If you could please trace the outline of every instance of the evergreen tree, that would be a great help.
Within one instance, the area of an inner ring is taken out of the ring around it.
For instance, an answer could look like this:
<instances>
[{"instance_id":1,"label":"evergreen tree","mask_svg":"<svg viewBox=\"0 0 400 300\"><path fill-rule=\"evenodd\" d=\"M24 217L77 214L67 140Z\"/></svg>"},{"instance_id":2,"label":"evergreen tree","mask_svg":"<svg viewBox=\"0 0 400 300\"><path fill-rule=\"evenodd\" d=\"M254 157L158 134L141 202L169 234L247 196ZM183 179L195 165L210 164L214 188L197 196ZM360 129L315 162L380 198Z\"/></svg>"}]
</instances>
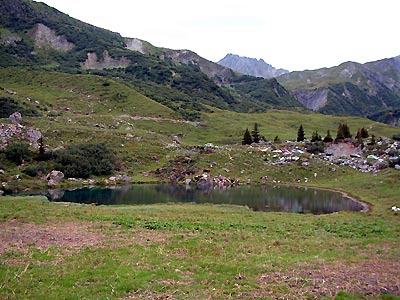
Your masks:
<instances>
[{"instance_id":1,"label":"evergreen tree","mask_svg":"<svg viewBox=\"0 0 400 300\"><path fill-rule=\"evenodd\" d=\"M320 135L319 135L317 131L313 132L311 140L311 142L315 142L322 141L322 139Z\"/></svg>"},{"instance_id":2,"label":"evergreen tree","mask_svg":"<svg viewBox=\"0 0 400 300\"><path fill-rule=\"evenodd\" d=\"M281 143L281 141L277 135L274 139L274 143Z\"/></svg>"},{"instance_id":3,"label":"evergreen tree","mask_svg":"<svg viewBox=\"0 0 400 300\"><path fill-rule=\"evenodd\" d=\"M259 143L260 141L260 137L258 129L258 125L256 122L254 125L254 130L252 132L253 142L255 143Z\"/></svg>"},{"instance_id":4,"label":"evergreen tree","mask_svg":"<svg viewBox=\"0 0 400 300\"><path fill-rule=\"evenodd\" d=\"M350 133L350 132L349 128L347 124L344 124L340 123L338 127L337 136L336 135L336 140L343 140L347 138L351 138L353 136Z\"/></svg>"},{"instance_id":5,"label":"evergreen tree","mask_svg":"<svg viewBox=\"0 0 400 300\"><path fill-rule=\"evenodd\" d=\"M361 128L360 132L361 138L368 138L369 136L369 132L368 134L367 128L366 130L363 126L363 128Z\"/></svg>"},{"instance_id":6,"label":"evergreen tree","mask_svg":"<svg viewBox=\"0 0 400 300\"><path fill-rule=\"evenodd\" d=\"M305 134L302 124L301 124L298 130L297 137L297 142L301 142L305 140Z\"/></svg>"},{"instance_id":7,"label":"evergreen tree","mask_svg":"<svg viewBox=\"0 0 400 300\"><path fill-rule=\"evenodd\" d=\"M324 143L328 143L333 142L333 139L330 133L330 130L327 130L327 134L324 139L323 141Z\"/></svg>"},{"instance_id":8,"label":"evergreen tree","mask_svg":"<svg viewBox=\"0 0 400 300\"><path fill-rule=\"evenodd\" d=\"M346 138L351 138L352 136L350 132L349 128L347 124L342 124L343 131L345 139Z\"/></svg>"},{"instance_id":9,"label":"evergreen tree","mask_svg":"<svg viewBox=\"0 0 400 300\"><path fill-rule=\"evenodd\" d=\"M243 137L242 144L245 145L250 145L253 141L250 133L247 127Z\"/></svg>"}]
</instances>

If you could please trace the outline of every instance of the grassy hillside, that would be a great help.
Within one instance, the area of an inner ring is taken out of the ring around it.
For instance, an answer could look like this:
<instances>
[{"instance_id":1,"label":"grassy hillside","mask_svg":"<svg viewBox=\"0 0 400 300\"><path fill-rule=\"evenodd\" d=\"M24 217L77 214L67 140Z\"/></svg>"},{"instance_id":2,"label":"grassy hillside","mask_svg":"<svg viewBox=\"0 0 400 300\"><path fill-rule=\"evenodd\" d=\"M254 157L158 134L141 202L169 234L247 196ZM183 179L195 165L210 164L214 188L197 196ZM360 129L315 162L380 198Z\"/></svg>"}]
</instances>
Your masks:
<instances>
[{"instance_id":1,"label":"grassy hillside","mask_svg":"<svg viewBox=\"0 0 400 300\"><path fill-rule=\"evenodd\" d=\"M118 78L148 97L172 109L188 120L198 119L205 105L241 112L262 111L272 107L289 109L302 106L275 81L261 80L246 77L246 81L254 81L241 84L237 90L224 87L220 83L230 83L232 78L243 79L232 71L202 58L190 51L171 50L155 47L144 41L140 41L143 51L132 51L127 48L128 40L116 33L84 23L42 3L26 0L11 1L5 0L0 8L0 15L5 17L0 19L0 67L29 67L37 70L54 71L73 74L80 73L94 74L107 78ZM42 31L52 37L36 41L34 31L38 30L38 23ZM89 54L93 59L92 63L84 64ZM67 48L59 47L60 42L69 43ZM104 63L105 57L114 63ZM50 40L59 42L51 45ZM118 63L122 58L124 63Z\"/></svg>"},{"instance_id":2,"label":"grassy hillside","mask_svg":"<svg viewBox=\"0 0 400 300\"><path fill-rule=\"evenodd\" d=\"M145 97L126 85L117 81L91 75L70 75L57 73L33 72L10 68L0 74L3 87L0 91L0 98L8 100L8 107L13 100L10 110L18 107L23 116L23 125L40 130L42 134L45 148L50 150L77 144L92 144L105 143L116 153L118 169L114 172L128 174L135 181L159 180L152 172L160 168L173 167L181 157L192 157L198 173L207 168L215 162L218 166L211 173L216 175L224 169L230 169L229 176L240 178L243 183L249 178L256 181L267 173L273 178L294 183L298 177L309 177L323 167L315 163L305 170L296 165L290 175L279 166L269 166L264 163L264 159L272 159L270 154L266 155L256 150L251 156L247 147L240 146L246 128L252 129L255 123L259 123L259 131L267 140L272 141L277 135L281 141L296 140L298 127L302 124L307 138L311 138L312 132L317 131L324 137L328 129L334 138L339 123L347 123L353 136L359 128L365 128L377 137L390 137L398 133L397 129L368 119L328 116L312 112L304 113L289 111L270 110L265 113L244 114L208 107L209 113L203 113L197 122L184 121L175 112L160 104ZM19 189L25 185L44 186L46 182L38 177L30 177L23 174L24 168L31 165L42 168L48 173L53 167L50 163L28 162L22 168L9 163L3 155L0 159L0 169L7 170L0 178ZM207 154L202 150L205 143L212 143L223 148L214 150ZM328 178L332 175L327 171L319 171L321 178ZM21 174L23 182L12 180L14 174ZM229 158L236 156L234 162ZM4 123L10 122L3 118Z\"/></svg>"}]
</instances>

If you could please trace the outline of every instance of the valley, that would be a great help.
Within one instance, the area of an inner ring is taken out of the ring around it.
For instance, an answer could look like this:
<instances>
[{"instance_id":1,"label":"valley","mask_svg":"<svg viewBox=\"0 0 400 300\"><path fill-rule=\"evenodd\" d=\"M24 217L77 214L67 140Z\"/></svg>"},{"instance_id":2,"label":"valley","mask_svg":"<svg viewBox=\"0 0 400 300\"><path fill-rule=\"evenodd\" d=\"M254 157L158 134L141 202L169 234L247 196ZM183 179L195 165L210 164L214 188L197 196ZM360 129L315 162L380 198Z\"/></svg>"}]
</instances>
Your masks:
<instances>
[{"instance_id":1,"label":"valley","mask_svg":"<svg viewBox=\"0 0 400 300\"><path fill-rule=\"evenodd\" d=\"M258 60L278 77L267 79L243 74L204 59L191 50L175 50L156 47L145 41L131 38L81 22L42 3L26 0L3 0L0 9L0 240L0 299L358 299L400 299L399 264L399 236L400 130L398 126L399 92L398 57L365 64L345 63L335 68L289 73ZM255 187L268 190L274 187L315 188L337 191L363 203L364 211L342 211L325 215L256 211L245 205L167 202L112 206L49 201L43 194L57 195L57 191L104 186L114 192L126 184L176 184L186 190L205 184L217 194L237 188L243 200L252 200L246 188Z\"/></svg>"}]
</instances>

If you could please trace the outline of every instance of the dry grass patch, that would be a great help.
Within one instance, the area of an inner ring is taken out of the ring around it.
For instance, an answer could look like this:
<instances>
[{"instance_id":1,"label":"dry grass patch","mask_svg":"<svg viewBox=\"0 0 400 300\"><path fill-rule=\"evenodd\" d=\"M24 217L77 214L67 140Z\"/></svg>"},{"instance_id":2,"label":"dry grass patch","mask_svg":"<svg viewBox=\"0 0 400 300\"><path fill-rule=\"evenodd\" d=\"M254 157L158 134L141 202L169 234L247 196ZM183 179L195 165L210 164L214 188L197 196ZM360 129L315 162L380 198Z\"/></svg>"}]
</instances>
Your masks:
<instances>
[{"instance_id":1,"label":"dry grass patch","mask_svg":"<svg viewBox=\"0 0 400 300\"><path fill-rule=\"evenodd\" d=\"M387 260L383 259L378 255L369 259L355 263L347 264L341 262L333 264L329 264L321 262L296 264L292 270L285 272L277 272L260 276L258 283L261 288L253 293L246 293L241 296L246 296L257 297L274 295L278 287L290 292L280 295L286 299L318 299L321 297L333 297L340 291L345 291L352 294L359 295L373 299L374 296L388 293L395 295L400 296L400 279L399 275L400 261Z\"/></svg>"}]
</instances>

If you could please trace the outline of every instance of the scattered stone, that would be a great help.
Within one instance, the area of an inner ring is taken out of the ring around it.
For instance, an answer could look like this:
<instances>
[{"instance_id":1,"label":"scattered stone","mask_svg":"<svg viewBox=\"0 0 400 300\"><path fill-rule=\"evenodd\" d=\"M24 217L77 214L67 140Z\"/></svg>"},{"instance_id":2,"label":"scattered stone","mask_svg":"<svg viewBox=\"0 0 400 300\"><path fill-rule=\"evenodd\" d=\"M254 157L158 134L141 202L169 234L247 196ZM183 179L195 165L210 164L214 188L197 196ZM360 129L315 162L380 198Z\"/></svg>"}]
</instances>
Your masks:
<instances>
[{"instance_id":1,"label":"scattered stone","mask_svg":"<svg viewBox=\"0 0 400 300\"><path fill-rule=\"evenodd\" d=\"M400 165L395 165L395 167L393 167L397 170L400 170Z\"/></svg>"},{"instance_id":2,"label":"scattered stone","mask_svg":"<svg viewBox=\"0 0 400 300\"><path fill-rule=\"evenodd\" d=\"M177 137L176 135L172 137L174 143L179 144L180 146L181 142L178 136Z\"/></svg>"}]
</instances>

